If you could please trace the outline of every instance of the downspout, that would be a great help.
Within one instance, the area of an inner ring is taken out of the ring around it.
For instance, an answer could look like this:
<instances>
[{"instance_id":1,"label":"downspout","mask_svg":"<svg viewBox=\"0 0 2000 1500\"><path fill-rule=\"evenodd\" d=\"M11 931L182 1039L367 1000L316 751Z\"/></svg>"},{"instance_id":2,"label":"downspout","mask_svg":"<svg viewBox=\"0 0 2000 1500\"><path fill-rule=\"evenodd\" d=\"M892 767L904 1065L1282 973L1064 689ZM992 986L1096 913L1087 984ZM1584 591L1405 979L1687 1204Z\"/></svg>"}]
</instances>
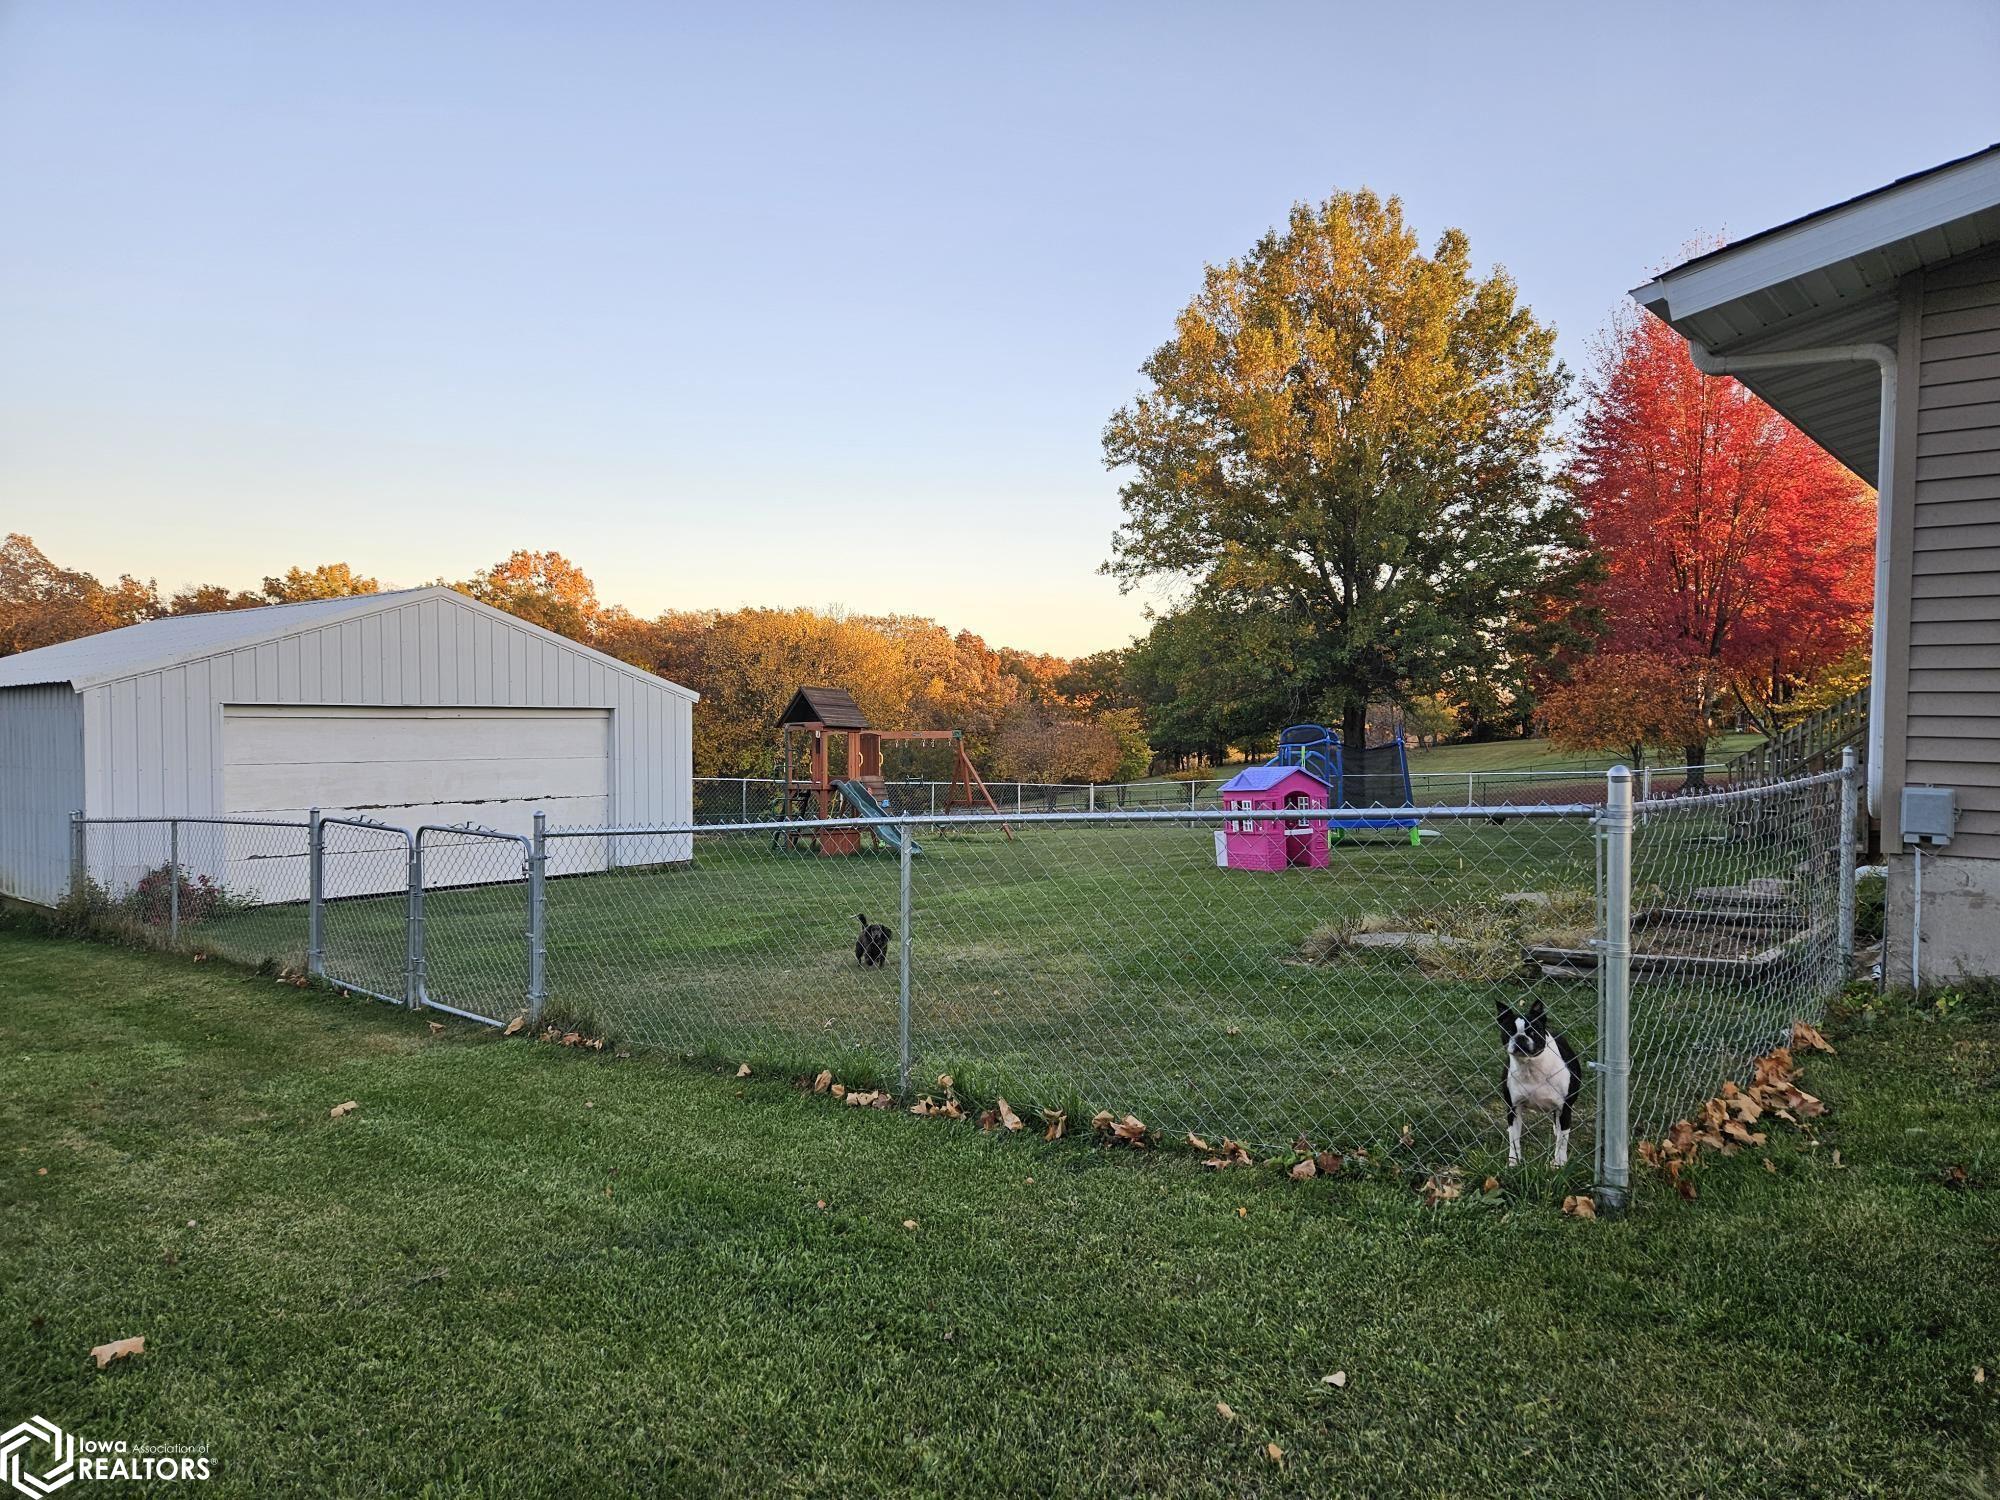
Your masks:
<instances>
[{"instance_id":1,"label":"downspout","mask_svg":"<svg viewBox=\"0 0 2000 1500\"><path fill-rule=\"evenodd\" d=\"M1891 577L1894 451L1897 404L1897 356L1894 348L1877 342L1718 357L1690 339L1689 350L1696 368L1707 375L1727 375L1792 366L1874 362L1880 373L1880 403L1876 483L1878 506L1866 767L1868 812L1881 816L1883 751L1885 741L1886 613Z\"/></svg>"}]
</instances>

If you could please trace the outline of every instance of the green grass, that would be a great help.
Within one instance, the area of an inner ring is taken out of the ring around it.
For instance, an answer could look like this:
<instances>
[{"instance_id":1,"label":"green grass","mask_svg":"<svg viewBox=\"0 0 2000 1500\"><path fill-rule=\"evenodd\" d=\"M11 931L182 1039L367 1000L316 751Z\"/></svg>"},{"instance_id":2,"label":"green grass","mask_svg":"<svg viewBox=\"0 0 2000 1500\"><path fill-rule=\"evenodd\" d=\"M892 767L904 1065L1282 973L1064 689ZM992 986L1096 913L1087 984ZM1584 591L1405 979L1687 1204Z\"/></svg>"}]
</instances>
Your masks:
<instances>
[{"instance_id":1,"label":"green grass","mask_svg":"<svg viewBox=\"0 0 2000 1500\"><path fill-rule=\"evenodd\" d=\"M1040 1142L831 1104L771 1078L532 1044L456 1023L433 1037L422 1017L178 958L1 932L0 1414L41 1413L86 1438L208 1446L215 1495L641 1493L1827 1495L1991 1494L1996 1484L1995 1381L1974 1384L1974 1366L2000 1370L1996 1113L2000 1015L1968 999L1940 1014L1887 1005L1831 1028L1840 1056L1812 1059L1805 1083L1832 1107L1811 1138L1778 1126L1766 1152L1701 1165L1695 1203L1648 1190L1625 1222L1568 1221L1544 1170L1503 1171L1497 1195L1429 1209L1394 1175L1294 1185L1273 1168L1205 1174L1187 1154ZM145 1354L97 1372L85 1351L129 1334L147 1337Z\"/></svg>"},{"instance_id":2,"label":"green grass","mask_svg":"<svg viewBox=\"0 0 2000 1500\"><path fill-rule=\"evenodd\" d=\"M1506 943L1465 972L1425 972L1405 950L1355 950L1323 965L1300 956L1311 933L1364 920L1478 936L1502 923L1503 897L1536 892L1590 907L1595 876L1589 824L1517 818L1451 823L1416 848L1396 835L1342 841L1327 869L1266 874L1215 868L1210 829L1161 823L1112 827L1024 826L1013 843L993 831L924 840L913 871L911 1077L916 1086L947 1072L970 1094L1030 1109L1133 1112L1161 1126L1278 1145L1302 1132L1355 1145L1403 1141L1420 1160L1483 1159L1501 1148L1503 1123L1492 1044L1495 1009L1541 997L1585 1056L1595 1043L1594 980L1546 981ZM551 1009L602 1033L688 1055L880 1082L897 1081L900 1043L897 968L861 969L852 956L857 911L900 927L896 860L776 855L760 835L701 835L693 868L643 868L550 881L546 938ZM1648 1080L1675 1079L1674 1113L1687 1108L1826 993L1828 975L1815 971L1757 995L1641 988L1642 1003L1689 1015L1645 1061ZM527 984L522 886L432 891L425 900L431 998L500 1020L519 1012ZM404 901L393 896L328 905L327 974L376 993L401 994ZM303 910L269 907L197 928L192 941L242 959L303 962ZM1704 842L1716 829L1703 819L1678 831L1692 857L1665 850L1689 884L1791 871L1801 850L1773 844L1753 866ZM557 843L553 868L567 870L602 847ZM672 849L630 839L620 859L665 858Z\"/></svg>"}]
</instances>

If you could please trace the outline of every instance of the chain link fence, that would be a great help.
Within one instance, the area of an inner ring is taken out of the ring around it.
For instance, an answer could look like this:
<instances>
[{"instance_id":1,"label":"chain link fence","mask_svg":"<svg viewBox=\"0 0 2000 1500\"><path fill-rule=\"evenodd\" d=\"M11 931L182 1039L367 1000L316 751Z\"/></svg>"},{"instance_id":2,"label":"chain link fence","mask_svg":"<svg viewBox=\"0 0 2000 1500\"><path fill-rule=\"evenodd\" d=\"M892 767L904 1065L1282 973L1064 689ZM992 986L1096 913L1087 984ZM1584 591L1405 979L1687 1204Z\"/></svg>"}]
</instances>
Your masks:
<instances>
[{"instance_id":1,"label":"chain link fence","mask_svg":"<svg viewBox=\"0 0 2000 1500\"><path fill-rule=\"evenodd\" d=\"M995 781L986 784L1000 814L1019 817L1029 813L1219 809L1226 775L1098 784ZM1600 804L1605 796L1606 774L1601 769L1559 768L1457 772L1411 772L1412 801L1419 807L1481 807ZM784 816L780 780L751 777L696 777L693 802L695 824L776 822ZM883 806L893 814L933 817L949 812L959 787L949 781L887 781ZM1643 801L1729 785L1729 768L1719 763L1697 767L1703 785L1693 787L1687 767L1676 765L1634 773L1635 794Z\"/></svg>"},{"instance_id":2,"label":"chain link fence","mask_svg":"<svg viewBox=\"0 0 2000 1500\"><path fill-rule=\"evenodd\" d=\"M354 817L285 824L220 820L76 821L72 905L118 933L313 973L353 991L499 1025L519 1016L701 1058L921 1095L1005 1098L1023 1118L1135 1114L1154 1128L1275 1148L1295 1139L1403 1153L1412 1163L1470 1165L1505 1153L1501 1016L1540 1008L1596 1077L1578 1095L1575 1128L1597 1144L1600 1182L1623 1194L1631 1129L1654 1135L1747 1070L1797 1019L1817 1023L1851 960L1854 774L1852 770L1700 796L1638 799L1635 779L1613 772L1599 801L1369 810L1187 808L733 822L671 828L545 828L528 838L467 826L408 831ZM1539 1117L1528 1122L1527 1154L1547 1158L1553 1134Z\"/></svg>"}]
</instances>

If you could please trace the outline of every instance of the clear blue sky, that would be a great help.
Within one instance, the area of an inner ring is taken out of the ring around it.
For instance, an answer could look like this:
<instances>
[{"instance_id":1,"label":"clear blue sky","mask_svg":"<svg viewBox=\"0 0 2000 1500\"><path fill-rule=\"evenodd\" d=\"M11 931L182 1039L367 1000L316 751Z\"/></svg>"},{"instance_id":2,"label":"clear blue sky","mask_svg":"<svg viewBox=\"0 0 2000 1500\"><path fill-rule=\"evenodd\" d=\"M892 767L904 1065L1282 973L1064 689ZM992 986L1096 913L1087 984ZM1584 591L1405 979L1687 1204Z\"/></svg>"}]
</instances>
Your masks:
<instances>
[{"instance_id":1,"label":"clear blue sky","mask_svg":"<svg viewBox=\"0 0 2000 1500\"><path fill-rule=\"evenodd\" d=\"M340 559L399 584L462 576L518 546L559 548L634 609L791 603L928 614L1001 642L1070 653L1118 643L1139 627L1141 602L1095 574L1118 514L1098 435L1208 262L1241 252L1295 200L1363 184L1401 195L1424 233L1461 225L1483 263L1505 263L1577 367L1622 294L1697 233L1747 233L2000 138L2000 6L1990 4L1452 5L738 5L0 0L0 530L26 530L60 561L96 571L244 585L286 565Z\"/></svg>"}]
</instances>

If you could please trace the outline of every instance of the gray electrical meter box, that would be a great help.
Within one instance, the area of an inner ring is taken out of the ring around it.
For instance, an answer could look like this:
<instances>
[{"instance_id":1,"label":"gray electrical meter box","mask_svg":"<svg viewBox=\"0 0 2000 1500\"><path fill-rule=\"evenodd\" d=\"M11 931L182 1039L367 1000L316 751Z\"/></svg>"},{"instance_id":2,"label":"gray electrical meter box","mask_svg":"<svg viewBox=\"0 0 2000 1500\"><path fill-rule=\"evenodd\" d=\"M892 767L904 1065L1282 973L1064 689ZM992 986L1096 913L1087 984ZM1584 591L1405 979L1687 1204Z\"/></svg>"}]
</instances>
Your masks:
<instances>
[{"instance_id":1,"label":"gray electrical meter box","mask_svg":"<svg viewBox=\"0 0 2000 1500\"><path fill-rule=\"evenodd\" d=\"M1947 845L1952 841L1957 815L1955 789L1923 786L1904 786L1901 799L1901 822L1902 836L1905 843L1939 846Z\"/></svg>"}]
</instances>

